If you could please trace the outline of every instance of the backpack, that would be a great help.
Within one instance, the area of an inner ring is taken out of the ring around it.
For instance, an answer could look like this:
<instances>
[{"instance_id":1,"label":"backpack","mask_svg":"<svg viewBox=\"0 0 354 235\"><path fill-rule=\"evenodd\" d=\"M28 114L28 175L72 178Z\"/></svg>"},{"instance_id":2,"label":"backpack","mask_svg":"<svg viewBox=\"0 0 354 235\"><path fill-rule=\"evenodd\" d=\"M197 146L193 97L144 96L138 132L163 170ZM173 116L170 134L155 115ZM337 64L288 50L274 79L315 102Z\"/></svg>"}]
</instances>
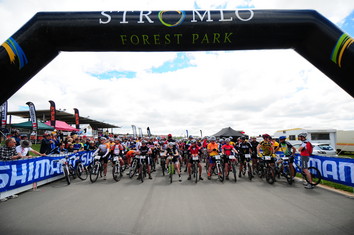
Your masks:
<instances>
[{"instance_id":1,"label":"backpack","mask_svg":"<svg viewBox=\"0 0 354 235\"><path fill-rule=\"evenodd\" d=\"M309 141L307 142L306 143L306 149L310 156L313 155L313 146Z\"/></svg>"}]
</instances>

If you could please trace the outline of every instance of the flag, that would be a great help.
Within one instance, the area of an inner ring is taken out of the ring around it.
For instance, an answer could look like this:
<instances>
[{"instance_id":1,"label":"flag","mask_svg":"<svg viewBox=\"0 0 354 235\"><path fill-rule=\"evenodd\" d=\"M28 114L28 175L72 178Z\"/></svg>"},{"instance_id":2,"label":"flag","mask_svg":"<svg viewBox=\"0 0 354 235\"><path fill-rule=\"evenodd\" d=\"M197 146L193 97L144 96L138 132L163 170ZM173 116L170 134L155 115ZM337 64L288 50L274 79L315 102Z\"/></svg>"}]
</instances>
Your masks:
<instances>
[{"instance_id":1,"label":"flag","mask_svg":"<svg viewBox=\"0 0 354 235\"><path fill-rule=\"evenodd\" d=\"M55 102L51 100L49 100L50 106L50 123L51 123L50 125L54 127L55 127L56 123L56 111Z\"/></svg>"},{"instance_id":2,"label":"flag","mask_svg":"<svg viewBox=\"0 0 354 235\"><path fill-rule=\"evenodd\" d=\"M150 129L151 128L147 127L147 133L150 138L151 136L151 134Z\"/></svg>"},{"instance_id":3,"label":"flag","mask_svg":"<svg viewBox=\"0 0 354 235\"><path fill-rule=\"evenodd\" d=\"M143 137L142 129L140 127L138 128L139 132L139 137Z\"/></svg>"},{"instance_id":4,"label":"flag","mask_svg":"<svg viewBox=\"0 0 354 235\"><path fill-rule=\"evenodd\" d=\"M80 129L79 113L79 112L77 108L74 108L75 115L75 119L76 129Z\"/></svg>"},{"instance_id":5,"label":"flag","mask_svg":"<svg viewBox=\"0 0 354 235\"><path fill-rule=\"evenodd\" d=\"M202 130L200 130L201 135L201 139L203 137L202 132Z\"/></svg>"},{"instance_id":6,"label":"flag","mask_svg":"<svg viewBox=\"0 0 354 235\"><path fill-rule=\"evenodd\" d=\"M8 105L6 100L0 107L1 114L0 112L1 118L1 128L5 128L7 123L7 115Z\"/></svg>"},{"instance_id":7,"label":"flag","mask_svg":"<svg viewBox=\"0 0 354 235\"><path fill-rule=\"evenodd\" d=\"M137 135L136 126L134 125L132 125L133 137L135 137L136 139Z\"/></svg>"},{"instance_id":8,"label":"flag","mask_svg":"<svg viewBox=\"0 0 354 235\"><path fill-rule=\"evenodd\" d=\"M189 135L187 134L189 134L187 129L186 131L187 137L187 139Z\"/></svg>"},{"instance_id":9,"label":"flag","mask_svg":"<svg viewBox=\"0 0 354 235\"><path fill-rule=\"evenodd\" d=\"M37 123L36 112L34 104L32 102L28 102L26 103L29 107L30 118L32 122L32 125L33 131L37 131L38 124Z\"/></svg>"}]
</instances>

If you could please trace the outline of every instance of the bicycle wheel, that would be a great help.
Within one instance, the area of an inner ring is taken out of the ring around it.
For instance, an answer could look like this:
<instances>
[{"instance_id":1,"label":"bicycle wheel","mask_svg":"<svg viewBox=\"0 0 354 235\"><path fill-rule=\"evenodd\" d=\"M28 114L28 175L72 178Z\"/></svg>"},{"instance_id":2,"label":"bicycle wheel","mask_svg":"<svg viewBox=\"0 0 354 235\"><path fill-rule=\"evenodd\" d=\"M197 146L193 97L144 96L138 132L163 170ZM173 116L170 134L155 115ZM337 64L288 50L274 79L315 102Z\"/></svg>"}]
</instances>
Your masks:
<instances>
[{"instance_id":1,"label":"bicycle wheel","mask_svg":"<svg viewBox=\"0 0 354 235\"><path fill-rule=\"evenodd\" d=\"M120 165L119 164L115 164L115 165L112 170L112 174L113 178L116 182L120 181L121 177L122 177Z\"/></svg>"},{"instance_id":2,"label":"bicycle wheel","mask_svg":"<svg viewBox=\"0 0 354 235\"><path fill-rule=\"evenodd\" d=\"M194 171L195 183L199 182L198 181L198 164L196 163L194 163Z\"/></svg>"},{"instance_id":3,"label":"bicycle wheel","mask_svg":"<svg viewBox=\"0 0 354 235\"><path fill-rule=\"evenodd\" d=\"M170 183L172 183L173 177L173 164L169 163L169 168L168 169L170 181Z\"/></svg>"},{"instance_id":4,"label":"bicycle wheel","mask_svg":"<svg viewBox=\"0 0 354 235\"><path fill-rule=\"evenodd\" d=\"M76 174L78 177L79 178L82 180L86 180L88 176L88 172L86 167L81 163L78 163L77 167L76 168Z\"/></svg>"},{"instance_id":5,"label":"bicycle wheel","mask_svg":"<svg viewBox=\"0 0 354 235\"><path fill-rule=\"evenodd\" d=\"M232 170L234 177L234 181L237 182L237 174L236 165L234 164L232 164Z\"/></svg>"},{"instance_id":6,"label":"bicycle wheel","mask_svg":"<svg viewBox=\"0 0 354 235\"><path fill-rule=\"evenodd\" d=\"M65 165L64 167L63 165L63 170L66 181L69 186L71 182L70 177L70 173L67 165Z\"/></svg>"},{"instance_id":7,"label":"bicycle wheel","mask_svg":"<svg viewBox=\"0 0 354 235\"><path fill-rule=\"evenodd\" d=\"M133 160L132 164L129 171L129 178L131 178L136 174L137 168L137 161L135 160Z\"/></svg>"},{"instance_id":8,"label":"bicycle wheel","mask_svg":"<svg viewBox=\"0 0 354 235\"><path fill-rule=\"evenodd\" d=\"M306 176L305 174L305 180L310 184L314 186L319 184L321 182L322 176L319 170L315 167L309 167L308 169L311 175L312 180L311 184L309 181Z\"/></svg>"},{"instance_id":9,"label":"bicycle wheel","mask_svg":"<svg viewBox=\"0 0 354 235\"><path fill-rule=\"evenodd\" d=\"M250 163L247 164L247 168L248 176L249 180L252 180L253 176L252 169L250 165Z\"/></svg>"},{"instance_id":10,"label":"bicycle wheel","mask_svg":"<svg viewBox=\"0 0 354 235\"><path fill-rule=\"evenodd\" d=\"M70 174L74 180L76 177L76 172L75 168L71 165L69 165L69 174L70 172L69 176Z\"/></svg>"},{"instance_id":11,"label":"bicycle wheel","mask_svg":"<svg viewBox=\"0 0 354 235\"><path fill-rule=\"evenodd\" d=\"M166 171L165 166L165 161L161 161L160 163L161 165L163 176L165 176L165 169Z\"/></svg>"},{"instance_id":12,"label":"bicycle wheel","mask_svg":"<svg viewBox=\"0 0 354 235\"><path fill-rule=\"evenodd\" d=\"M269 184L273 184L275 181L274 169L271 167L267 167L266 172L266 180Z\"/></svg>"},{"instance_id":13,"label":"bicycle wheel","mask_svg":"<svg viewBox=\"0 0 354 235\"><path fill-rule=\"evenodd\" d=\"M218 176L219 179L221 183L222 182L224 181L224 172L221 166L221 164L218 164L217 166Z\"/></svg>"},{"instance_id":14,"label":"bicycle wheel","mask_svg":"<svg viewBox=\"0 0 354 235\"><path fill-rule=\"evenodd\" d=\"M286 179L289 185L292 185L293 181L292 177L291 176L290 168L288 166L284 166L284 168L282 174Z\"/></svg>"},{"instance_id":15,"label":"bicycle wheel","mask_svg":"<svg viewBox=\"0 0 354 235\"><path fill-rule=\"evenodd\" d=\"M91 168L90 173L90 180L92 183L96 182L100 173L99 171L101 170L99 169L100 167L98 163L97 163Z\"/></svg>"}]
</instances>

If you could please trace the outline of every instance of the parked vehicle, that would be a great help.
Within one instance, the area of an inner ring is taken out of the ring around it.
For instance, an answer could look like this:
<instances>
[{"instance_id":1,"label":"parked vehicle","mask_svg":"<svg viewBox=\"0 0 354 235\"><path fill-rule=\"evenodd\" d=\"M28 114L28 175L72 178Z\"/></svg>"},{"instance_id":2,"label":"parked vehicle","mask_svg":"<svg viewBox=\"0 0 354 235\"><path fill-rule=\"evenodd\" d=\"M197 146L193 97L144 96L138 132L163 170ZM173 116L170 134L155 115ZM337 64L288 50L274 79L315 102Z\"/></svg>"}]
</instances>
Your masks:
<instances>
[{"instance_id":1,"label":"parked vehicle","mask_svg":"<svg viewBox=\"0 0 354 235\"><path fill-rule=\"evenodd\" d=\"M325 143L313 143L311 142L313 146L313 155L323 156L334 157L338 157L336 150L329 144ZM301 145L302 144L294 144L293 146L295 147L297 151L296 151L298 154L298 150Z\"/></svg>"}]
</instances>

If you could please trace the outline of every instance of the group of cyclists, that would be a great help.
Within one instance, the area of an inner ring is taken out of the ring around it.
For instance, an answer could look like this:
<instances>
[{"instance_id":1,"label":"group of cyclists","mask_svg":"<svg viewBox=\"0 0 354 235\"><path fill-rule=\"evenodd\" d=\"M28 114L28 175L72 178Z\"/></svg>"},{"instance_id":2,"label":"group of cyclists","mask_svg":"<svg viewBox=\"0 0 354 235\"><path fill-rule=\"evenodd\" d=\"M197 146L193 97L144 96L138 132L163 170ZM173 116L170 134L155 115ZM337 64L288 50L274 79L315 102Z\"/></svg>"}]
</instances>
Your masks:
<instances>
[{"instance_id":1,"label":"group of cyclists","mask_svg":"<svg viewBox=\"0 0 354 235\"><path fill-rule=\"evenodd\" d=\"M242 177L241 173L246 165L242 163L251 162L249 171L254 175L256 175L257 165L262 156L270 156L269 163L273 168L280 157L275 153L280 151L290 158L290 164L294 161L294 156L296 149L287 141L285 136L281 136L277 141L267 134L262 135L262 140L258 142L256 137L252 137L248 140L245 136L240 137L235 140L231 137L225 138L217 138L213 136L201 138L195 138L189 135L188 139L175 140L170 133L166 138L153 137L149 138L140 138L136 139L130 138L114 137L110 138L102 137L99 138L99 144L95 144L91 141L91 146L98 146L93 155L94 156L100 155L104 170L103 171L104 179L106 179L108 162L110 158L118 157L120 165L130 167L133 159L139 156L145 156L143 161L147 167L148 178L152 179L151 173L156 170L157 164L169 164L171 160L178 175L180 183L182 180L181 174L183 166L185 166L184 172L188 173L188 180L191 180L192 165L196 160L199 176L199 180L204 180L202 176L203 168L201 163L205 161L208 180L211 179L215 165L215 156L220 156L222 159L225 179L229 181L230 166L229 162L230 156L235 156L238 161L239 165L238 177ZM302 157L302 164L305 174L310 154L306 152L306 145L302 145L299 150ZM300 133L298 138L306 144L306 133ZM293 165L289 164L291 177L295 177L295 171ZM140 160L137 164L141 164ZM168 169L164 167L161 169Z\"/></svg>"}]
</instances>

